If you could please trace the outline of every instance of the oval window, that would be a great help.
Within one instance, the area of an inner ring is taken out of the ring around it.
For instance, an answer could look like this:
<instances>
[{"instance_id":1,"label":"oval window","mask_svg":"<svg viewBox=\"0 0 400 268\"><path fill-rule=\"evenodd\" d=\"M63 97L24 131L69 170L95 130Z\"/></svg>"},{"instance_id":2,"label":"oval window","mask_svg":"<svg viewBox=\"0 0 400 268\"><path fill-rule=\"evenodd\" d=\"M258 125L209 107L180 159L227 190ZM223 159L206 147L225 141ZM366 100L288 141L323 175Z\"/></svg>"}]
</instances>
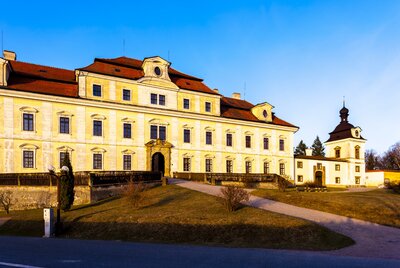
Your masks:
<instances>
[{"instance_id":1,"label":"oval window","mask_svg":"<svg viewBox=\"0 0 400 268\"><path fill-rule=\"evenodd\" d=\"M358 137L359 135L359 131L357 129L355 132L355 136Z\"/></svg>"},{"instance_id":2,"label":"oval window","mask_svg":"<svg viewBox=\"0 0 400 268\"><path fill-rule=\"evenodd\" d=\"M268 114L266 110L263 111L263 115L266 119L268 115Z\"/></svg>"},{"instance_id":3,"label":"oval window","mask_svg":"<svg viewBox=\"0 0 400 268\"><path fill-rule=\"evenodd\" d=\"M154 73L158 76L162 75L161 74L161 70L158 66L154 68Z\"/></svg>"}]
</instances>

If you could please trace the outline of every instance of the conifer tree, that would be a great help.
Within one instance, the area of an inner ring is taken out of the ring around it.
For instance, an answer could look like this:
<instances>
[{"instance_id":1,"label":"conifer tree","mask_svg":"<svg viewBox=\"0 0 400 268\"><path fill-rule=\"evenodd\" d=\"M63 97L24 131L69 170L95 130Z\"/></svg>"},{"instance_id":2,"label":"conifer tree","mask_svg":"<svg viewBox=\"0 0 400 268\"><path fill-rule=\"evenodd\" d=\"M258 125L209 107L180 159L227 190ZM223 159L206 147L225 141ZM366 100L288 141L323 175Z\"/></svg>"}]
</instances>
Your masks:
<instances>
[{"instance_id":1,"label":"conifer tree","mask_svg":"<svg viewBox=\"0 0 400 268\"><path fill-rule=\"evenodd\" d=\"M307 147L305 143L301 140L295 149L294 154L295 155L306 155L306 151Z\"/></svg>"},{"instance_id":2,"label":"conifer tree","mask_svg":"<svg viewBox=\"0 0 400 268\"><path fill-rule=\"evenodd\" d=\"M60 180L61 184L60 191L60 197L61 201L60 208L64 211L66 211L70 209L72 205L73 205L75 192L74 191L74 177L72 165L70 161L69 155L67 152L63 161L62 166L67 166L69 169L69 171L63 174L61 176Z\"/></svg>"},{"instance_id":3,"label":"conifer tree","mask_svg":"<svg viewBox=\"0 0 400 268\"><path fill-rule=\"evenodd\" d=\"M311 145L312 151L312 155L315 156L325 156L325 151L324 153L325 148L321 141L320 140L318 136L317 136L313 143L312 147Z\"/></svg>"}]
</instances>

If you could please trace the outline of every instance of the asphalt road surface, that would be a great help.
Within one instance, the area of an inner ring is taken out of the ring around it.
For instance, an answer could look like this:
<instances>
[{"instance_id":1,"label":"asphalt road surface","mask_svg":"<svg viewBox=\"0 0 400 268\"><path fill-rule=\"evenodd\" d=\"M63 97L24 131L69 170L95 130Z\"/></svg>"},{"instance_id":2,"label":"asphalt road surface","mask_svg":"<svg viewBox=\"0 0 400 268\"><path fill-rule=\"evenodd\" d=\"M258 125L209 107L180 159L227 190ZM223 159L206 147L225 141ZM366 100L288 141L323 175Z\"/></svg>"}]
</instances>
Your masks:
<instances>
[{"instance_id":1,"label":"asphalt road surface","mask_svg":"<svg viewBox=\"0 0 400 268\"><path fill-rule=\"evenodd\" d=\"M19 267L24 268L47 267L169 267L291 267L383 267L388 268L393 267L400 268L400 260L376 259L334 256L326 254L301 251L230 248L164 244L134 243L114 241L103 241L44 238L10 237L0 237L0 267Z\"/></svg>"}]
</instances>

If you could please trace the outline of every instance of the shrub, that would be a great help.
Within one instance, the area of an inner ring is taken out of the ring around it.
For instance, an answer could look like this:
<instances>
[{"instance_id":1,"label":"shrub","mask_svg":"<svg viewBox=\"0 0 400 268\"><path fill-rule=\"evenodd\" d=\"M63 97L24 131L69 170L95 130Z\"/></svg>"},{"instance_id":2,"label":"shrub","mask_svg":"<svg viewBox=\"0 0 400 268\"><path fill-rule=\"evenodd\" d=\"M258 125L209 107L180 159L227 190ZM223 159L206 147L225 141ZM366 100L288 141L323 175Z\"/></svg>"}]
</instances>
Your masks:
<instances>
[{"instance_id":1,"label":"shrub","mask_svg":"<svg viewBox=\"0 0 400 268\"><path fill-rule=\"evenodd\" d=\"M2 205L7 214L9 214L9 211L12 204L12 192L10 191L6 191L4 192L0 192L0 202Z\"/></svg>"},{"instance_id":2,"label":"shrub","mask_svg":"<svg viewBox=\"0 0 400 268\"><path fill-rule=\"evenodd\" d=\"M243 189L237 186L228 186L221 189L223 203L227 210L230 212L236 211L239 207L241 202L244 202L249 200L249 194Z\"/></svg>"},{"instance_id":3,"label":"shrub","mask_svg":"<svg viewBox=\"0 0 400 268\"><path fill-rule=\"evenodd\" d=\"M143 182L135 183L131 181L127 184L127 185L124 191L124 195L134 208L139 208L142 204L143 199L144 201L144 196L143 192L148 189L147 188L147 187Z\"/></svg>"},{"instance_id":4,"label":"shrub","mask_svg":"<svg viewBox=\"0 0 400 268\"><path fill-rule=\"evenodd\" d=\"M391 189L396 193L400 194L400 181L395 182L397 181L393 182L392 181L389 185L391 186L389 188Z\"/></svg>"},{"instance_id":5,"label":"shrub","mask_svg":"<svg viewBox=\"0 0 400 268\"><path fill-rule=\"evenodd\" d=\"M288 182L285 178L281 177L279 177L278 180L278 187L279 191L285 192L285 191L289 184Z\"/></svg>"}]
</instances>

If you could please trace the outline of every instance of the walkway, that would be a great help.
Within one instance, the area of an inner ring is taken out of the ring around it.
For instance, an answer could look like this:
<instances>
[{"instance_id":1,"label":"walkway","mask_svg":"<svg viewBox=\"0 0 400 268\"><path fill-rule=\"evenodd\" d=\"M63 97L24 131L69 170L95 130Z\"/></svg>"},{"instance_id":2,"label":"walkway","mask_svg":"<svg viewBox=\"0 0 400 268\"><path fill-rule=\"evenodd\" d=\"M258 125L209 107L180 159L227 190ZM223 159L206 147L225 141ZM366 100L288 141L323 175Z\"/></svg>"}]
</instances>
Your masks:
<instances>
[{"instance_id":1,"label":"walkway","mask_svg":"<svg viewBox=\"0 0 400 268\"><path fill-rule=\"evenodd\" d=\"M10 219L12 218L6 217L2 218L0 218L0 227L2 225Z\"/></svg>"},{"instance_id":2,"label":"walkway","mask_svg":"<svg viewBox=\"0 0 400 268\"><path fill-rule=\"evenodd\" d=\"M399 248L400 250L400 229L385 226L360 220L319 211L295 206L258 197L250 195L250 199L246 204L250 206L311 221L352 238L357 244L343 249L326 252L326 253L335 255L380 258L400 259ZM194 182L174 179L170 179L170 183L178 185L182 187L194 190L219 197L221 186L215 186Z\"/></svg>"}]
</instances>

